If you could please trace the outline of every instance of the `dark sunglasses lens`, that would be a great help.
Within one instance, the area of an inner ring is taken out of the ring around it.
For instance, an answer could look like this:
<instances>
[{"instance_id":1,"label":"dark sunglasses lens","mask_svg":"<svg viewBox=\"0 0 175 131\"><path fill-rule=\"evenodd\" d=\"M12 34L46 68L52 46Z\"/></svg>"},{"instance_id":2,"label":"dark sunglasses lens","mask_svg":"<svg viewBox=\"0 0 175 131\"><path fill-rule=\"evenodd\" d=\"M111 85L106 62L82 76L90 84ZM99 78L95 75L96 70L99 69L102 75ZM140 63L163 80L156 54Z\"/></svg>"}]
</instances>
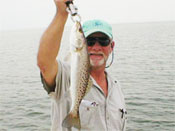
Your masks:
<instances>
[{"instance_id":1,"label":"dark sunglasses lens","mask_svg":"<svg viewBox=\"0 0 175 131\"><path fill-rule=\"evenodd\" d=\"M87 38L87 42L88 46L93 46L95 44L96 40L95 38L91 37L89 38Z\"/></svg>"},{"instance_id":2,"label":"dark sunglasses lens","mask_svg":"<svg viewBox=\"0 0 175 131\"><path fill-rule=\"evenodd\" d=\"M94 38L90 37L91 38L87 38L87 42L88 46L93 46L95 44L96 40Z\"/></svg>"},{"instance_id":3,"label":"dark sunglasses lens","mask_svg":"<svg viewBox=\"0 0 175 131\"><path fill-rule=\"evenodd\" d=\"M96 41L92 41L88 40L87 41L88 46L93 46L94 45Z\"/></svg>"},{"instance_id":4,"label":"dark sunglasses lens","mask_svg":"<svg viewBox=\"0 0 175 131\"><path fill-rule=\"evenodd\" d=\"M101 46L108 46L110 42L111 41L107 38L102 38L104 37L98 39L98 40Z\"/></svg>"},{"instance_id":5,"label":"dark sunglasses lens","mask_svg":"<svg viewBox=\"0 0 175 131\"><path fill-rule=\"evenodd\" d=\"M110 42L110 40L108 38L104 37L89 37L88 39L87 37L87 42L88 46L93 46L96 42L97 40L98 42L101 46L108 46Z\"/></svg>"}]
</instances>

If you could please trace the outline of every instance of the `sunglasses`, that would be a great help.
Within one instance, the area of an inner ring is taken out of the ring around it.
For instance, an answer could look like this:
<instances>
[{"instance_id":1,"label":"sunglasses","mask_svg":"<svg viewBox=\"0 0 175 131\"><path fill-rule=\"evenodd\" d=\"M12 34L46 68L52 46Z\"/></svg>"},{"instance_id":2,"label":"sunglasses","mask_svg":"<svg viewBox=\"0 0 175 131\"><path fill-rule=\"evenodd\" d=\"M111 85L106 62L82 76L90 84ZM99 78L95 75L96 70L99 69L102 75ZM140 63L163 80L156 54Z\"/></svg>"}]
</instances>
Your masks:
<instances>
[{"instance_id":1,"label":"sunglasses","mask_svg":"<svg viewBox=\"0 0 175 131\"><path fill-rule=\"evenodd\" d=\"M104 47L109 45L110 43L110 39L106 37L87 37L86 40L87 40L87 44L88 46L92 46L95 45L95 44L97 40L99 44Z\"/></svg>"}]
</instances>

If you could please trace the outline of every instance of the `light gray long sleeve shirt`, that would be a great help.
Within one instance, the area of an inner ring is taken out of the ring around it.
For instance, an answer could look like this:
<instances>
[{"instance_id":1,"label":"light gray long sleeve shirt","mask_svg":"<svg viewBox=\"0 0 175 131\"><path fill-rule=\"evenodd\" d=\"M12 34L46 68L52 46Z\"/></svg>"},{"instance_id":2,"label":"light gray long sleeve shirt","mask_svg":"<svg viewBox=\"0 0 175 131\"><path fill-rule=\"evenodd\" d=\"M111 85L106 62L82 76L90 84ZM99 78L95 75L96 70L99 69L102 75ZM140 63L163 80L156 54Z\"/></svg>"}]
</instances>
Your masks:
<instances>
[{"instance_id":1,"label":"light gray long sleeve shirt","mask_svg":"<svg viewBox=\"0 0 175 131\"><path fill-rule=\"evenodd\" d=\"M124 98L122 91L118 81L113 79L109 74L108 72L107 74L108 88L108 93L107 98L104 94L103 91L93 78L91 77L93 81L93 85L90 90L83 99L80 105L79 111L80 115L81 127L81 131L123 131L125 130L126 122L126 110ZM44 87L52 99L52 111L51 118L52 124L51 131L78 131L78 130L74 128L70 128L70 129L62 127L62 122L69 112L70 111L71 103L71 99L69 91L70 81L70 66L67 64L60 61L58 61L59 65L59 72L56 78L56 82L55 89L53 89L47 86L47 85L42 77L42 82Z\"/></svg>"}]
</instances>

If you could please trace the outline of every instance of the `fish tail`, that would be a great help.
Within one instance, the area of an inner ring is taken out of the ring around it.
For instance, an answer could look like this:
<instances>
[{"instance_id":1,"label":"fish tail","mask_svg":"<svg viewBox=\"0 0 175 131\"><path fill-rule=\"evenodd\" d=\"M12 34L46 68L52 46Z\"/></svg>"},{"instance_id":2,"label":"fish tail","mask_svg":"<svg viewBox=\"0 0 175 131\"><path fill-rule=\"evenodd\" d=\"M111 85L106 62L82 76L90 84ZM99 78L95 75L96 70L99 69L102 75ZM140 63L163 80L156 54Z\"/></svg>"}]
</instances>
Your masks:
<instances>
[{"instance_id":1,"label":"fish tail","mask_svg":"<svg viewBox=\"0 0 175 131\"><path fill-rule=\"evenodd\" d=\"M78 115L75 116L72 112L70 112L63 121L62 126L67 128L74 127L78 129L82 128L81 127L80 122L79 112Z\"/></svg>"}]
</instances>

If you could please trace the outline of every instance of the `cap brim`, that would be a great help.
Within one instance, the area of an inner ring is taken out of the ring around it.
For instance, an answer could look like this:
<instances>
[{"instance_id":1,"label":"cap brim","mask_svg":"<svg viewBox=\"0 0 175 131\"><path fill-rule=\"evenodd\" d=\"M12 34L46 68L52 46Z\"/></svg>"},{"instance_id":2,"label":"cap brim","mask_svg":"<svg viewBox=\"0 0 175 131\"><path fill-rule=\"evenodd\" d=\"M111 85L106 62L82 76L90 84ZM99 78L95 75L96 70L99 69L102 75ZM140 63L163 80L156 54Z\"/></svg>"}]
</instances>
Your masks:
<instances>
[{"instance_id":1,"label":"cap brim","mask_svg":"<svg viewBox=\"0 0 175 131\"><path fill-rule=\"evenodd\" d=\"M92 34L98 32L104 33L106 35L110 38L112 38L111 34L105 31L106 30L98 29L95 29L88 31L85 33L84 32L85 37L87 37Z\"/></svg>"}]
</instances>

